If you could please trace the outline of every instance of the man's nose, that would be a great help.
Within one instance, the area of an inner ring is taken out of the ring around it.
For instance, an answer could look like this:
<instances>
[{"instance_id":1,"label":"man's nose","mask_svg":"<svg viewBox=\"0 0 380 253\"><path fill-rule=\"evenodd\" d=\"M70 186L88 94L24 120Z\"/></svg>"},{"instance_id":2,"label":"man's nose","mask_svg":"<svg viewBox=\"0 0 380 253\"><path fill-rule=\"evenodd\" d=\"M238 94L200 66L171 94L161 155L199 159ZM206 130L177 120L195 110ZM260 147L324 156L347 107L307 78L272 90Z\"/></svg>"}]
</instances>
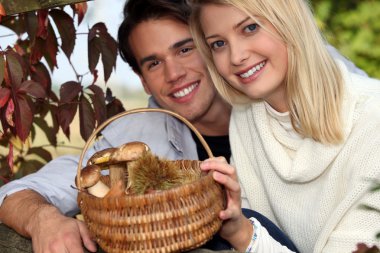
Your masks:
<instances>
[{"instance_id":1,"label":"man's nose","mask_svg":"<svg viewBox=\"0 0 380 253\"><path fill-rule=\"evenodd\" d=\"M166 61L165 68L165 80L170 83L176 82L186 75L186 69L183 63L177 61L173 59L169 59Z\"/></svg>"}]
</instances>

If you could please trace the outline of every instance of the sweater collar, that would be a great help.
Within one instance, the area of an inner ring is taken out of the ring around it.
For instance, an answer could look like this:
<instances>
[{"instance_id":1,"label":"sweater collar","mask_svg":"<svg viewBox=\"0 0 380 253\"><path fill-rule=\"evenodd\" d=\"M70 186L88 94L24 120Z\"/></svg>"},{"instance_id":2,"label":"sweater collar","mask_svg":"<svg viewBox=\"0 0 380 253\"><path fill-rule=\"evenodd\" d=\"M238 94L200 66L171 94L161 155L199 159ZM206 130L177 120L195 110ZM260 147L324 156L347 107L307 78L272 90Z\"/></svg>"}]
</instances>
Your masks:
<instances>
[{"instance_id":1,"label":"sweater collar","mask_svg":"<svg viewBox=\"0 0 380 253\"><path fill-rule=\"evenodd\" d=\"M320 176L339 153L345 143L334 145L326 145L309 138L298 139L290 138L278 120L273 120L273 117L269 116L266 108L263 102L258 102L251 105L252 118L257 129L260 141L266 154L276 154L274 155L268 155L268 160L272 165L277 174L285 180L300 183L310 181ZM354 116L354 112L356 101L355 97L346 89L343 101L343 105L342 116L344 120L344 130L345 140L350 133L353 125ZM346 87L351 86L350 75L345 67L340 65ZM284 148L285 147L295 150L295 156L291 158Z\"/></svg>"}]
</instances>

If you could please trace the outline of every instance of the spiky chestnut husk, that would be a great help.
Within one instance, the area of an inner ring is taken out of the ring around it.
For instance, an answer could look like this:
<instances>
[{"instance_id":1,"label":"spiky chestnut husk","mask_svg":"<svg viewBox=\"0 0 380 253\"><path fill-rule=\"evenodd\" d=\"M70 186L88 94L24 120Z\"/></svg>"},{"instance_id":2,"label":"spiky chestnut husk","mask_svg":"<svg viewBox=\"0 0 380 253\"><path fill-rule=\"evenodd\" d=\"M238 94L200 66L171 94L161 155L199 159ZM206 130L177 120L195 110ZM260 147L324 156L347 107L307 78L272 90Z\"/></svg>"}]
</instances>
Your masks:
<instances>
[{"instance_id":1,"label":"spiky chestnut husk","mask_svg":"<svg viewBox=\"0 0 380 253\"><path fill-rule=\"evenodd\" d=\"M128 177L127 192L130 194L144 194L157 191L167 190L180 185L194 181L200 177L200 172L194 170L190 168L184 169L182 170L176 163L158 157L149 152L148 152L137 160L129 163L128 166Z\"/></svg>"}]
</instances>

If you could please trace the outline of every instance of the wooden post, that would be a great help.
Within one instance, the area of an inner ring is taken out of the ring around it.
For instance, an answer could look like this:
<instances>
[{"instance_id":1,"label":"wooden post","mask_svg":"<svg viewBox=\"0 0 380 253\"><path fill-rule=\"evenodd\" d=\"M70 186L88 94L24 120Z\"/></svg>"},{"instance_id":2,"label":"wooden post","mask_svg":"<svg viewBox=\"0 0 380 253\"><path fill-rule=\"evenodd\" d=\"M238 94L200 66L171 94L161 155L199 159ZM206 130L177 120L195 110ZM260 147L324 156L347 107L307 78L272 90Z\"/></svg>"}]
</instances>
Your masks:
<instances>
[{"instance_id":1,"label":"wooden post","mask_svg":"<svg viewBox=\"0 0 380 253\"><path fill-rule=\"evenodd\" d=\"M38 10L43 9L45 9L77 3L89 1L90 0L0 0L0 2L3 6L7 15L11 15L21 13Z\"/></svg>"}]
</instances>

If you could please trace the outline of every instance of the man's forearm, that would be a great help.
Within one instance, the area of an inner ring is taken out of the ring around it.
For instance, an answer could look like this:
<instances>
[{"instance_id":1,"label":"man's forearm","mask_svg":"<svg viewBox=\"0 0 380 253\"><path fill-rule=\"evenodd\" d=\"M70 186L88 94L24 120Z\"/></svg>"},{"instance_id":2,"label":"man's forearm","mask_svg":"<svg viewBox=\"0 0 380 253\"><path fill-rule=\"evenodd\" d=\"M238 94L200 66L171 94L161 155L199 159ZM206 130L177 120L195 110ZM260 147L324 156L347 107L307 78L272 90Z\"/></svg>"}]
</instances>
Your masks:
<instances>
[{"instance_id":1,"label":"man's forearm","mask_svg":"<svg viewBox=\"0 0 380 253\"><path fill-rule=\"evenodd\" d=\"M12 228L17 232L22 235L31 238L32 223L42 218L43 213L59 213L58 209L50 204L39 194L31 190L23 190L12 194L8 196L0 207L0 221Z\"/></svg>"}]
</instances>

